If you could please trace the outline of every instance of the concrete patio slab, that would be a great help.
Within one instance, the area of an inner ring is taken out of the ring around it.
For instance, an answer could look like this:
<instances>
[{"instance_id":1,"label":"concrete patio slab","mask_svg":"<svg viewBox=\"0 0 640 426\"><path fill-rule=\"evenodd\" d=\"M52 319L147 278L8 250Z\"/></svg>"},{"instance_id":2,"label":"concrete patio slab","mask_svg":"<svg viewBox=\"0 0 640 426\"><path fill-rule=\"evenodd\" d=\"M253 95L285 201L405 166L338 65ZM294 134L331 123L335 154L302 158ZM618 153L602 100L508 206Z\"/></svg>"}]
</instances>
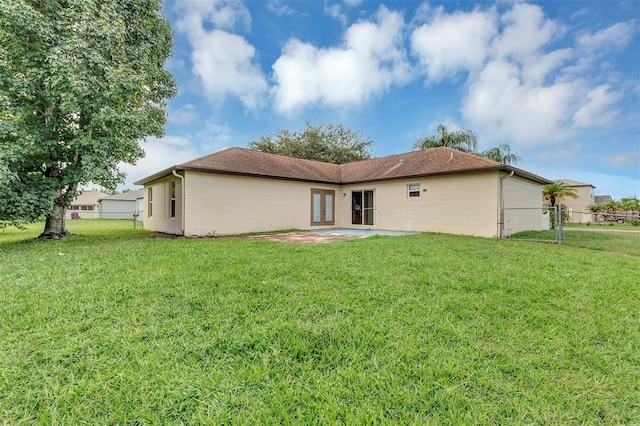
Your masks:
<instances>
[{"instance_id":1,"label":"concrete patio slab","mask_svg":"<svg viewBox=\"0 0 640 426\"><path fill-rule=\"evenodd\" d=\"M248 236L247 238L254 239L285 242L303 244L327 243L350 240L360 238L364 238L376 235L397 236L416 234L415 232L390 231L384 230L365 230L343 229L320 229L312 231L286 232L288 233L257 235Z\"/></svg>"}]
</instances>

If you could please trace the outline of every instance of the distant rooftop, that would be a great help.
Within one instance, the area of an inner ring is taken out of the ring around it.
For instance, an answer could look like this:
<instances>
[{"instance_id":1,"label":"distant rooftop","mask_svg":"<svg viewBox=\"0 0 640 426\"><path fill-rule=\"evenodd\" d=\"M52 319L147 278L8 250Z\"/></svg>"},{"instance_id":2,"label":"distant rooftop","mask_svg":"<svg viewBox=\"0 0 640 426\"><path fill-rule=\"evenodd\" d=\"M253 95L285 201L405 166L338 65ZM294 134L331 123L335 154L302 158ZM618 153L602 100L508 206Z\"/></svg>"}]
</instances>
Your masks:
<instances>
[{"instance_id":1,"label":"distant rooftop","mask_svg":"<svg viewBox=\"0 0 640 426\"><path fill-rule=\"evenodd\" d=\"M140 189L142 190L129 191L117 194L111 195L107 195L100 198L100 200L106 200L104 199L113 200L136 200L136 199L144 196L144 190Z\"/></svg>"},{"instance_id":2,"label":"distant rooftop","mask_svg":"<svg viewBox=\"0 0 640 426\"><path fill-rule=\"evenodd\" d=\"M560 179L560 181L564 182L566 185L574 187L585 186L589 186L595 188L595 186L594 185L590 183L586 183L572 180L566 179Z\"/></svg>"},{"instance_id":3,"label":"distant rooftop","mask_svg":"<svg viewBox=\"0 0 640 426\"><path fill-rule=\"evenodd\" d=\"M598 204L605 203L612 200L612 199L611 195L595 195L594 200L595 203Z\"/></svg>"},{"instance_id":4,"label":"distant rooftop","mask_svg":"<svg viewBox=\"0 0 640 426\"><path fill-rule=\"evenodd\" d=\"M77 197L71 202L71 205L94 205L98 204L98 200L104 197L108 196L108 194L102 192L97 190L88 190L90 191L85 191Z\"/></svg>"}]
</instances>

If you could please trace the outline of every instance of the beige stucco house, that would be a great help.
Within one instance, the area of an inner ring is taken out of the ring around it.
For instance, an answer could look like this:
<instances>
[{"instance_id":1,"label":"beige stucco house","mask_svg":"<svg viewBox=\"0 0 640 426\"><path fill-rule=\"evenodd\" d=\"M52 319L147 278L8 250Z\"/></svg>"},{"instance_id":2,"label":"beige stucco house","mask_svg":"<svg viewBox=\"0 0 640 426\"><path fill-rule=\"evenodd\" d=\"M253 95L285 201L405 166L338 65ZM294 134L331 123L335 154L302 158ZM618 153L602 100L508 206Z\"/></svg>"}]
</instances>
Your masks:
<instances>
[{"instance_id":1,"label":"beige stucco house","mask_svg":"<svg viewBox=\"0 0 640 426\"><path fill-rule=\"evenodd\" d=\"M502 222L502 207L542 207L542 186L551 181L519 169L473 155L442 147L338 165L283 156L239 148L230 148L164 170L135 182L145 188L144 228L153 231L190 236L214 236L289 229L348 228L438 232L489 237L496 237L505 232ZM543 229L547 222L539 212L535 216L510 224L508 232Z\"/></svg>"},{"instance_id":2,"label":"beige stucco house","mask_svg":"<svg viewBox=\"0 0 640 426\"><path fill-rule=\"evenodd\" d=\"M100 218L100 205L99 200L109 195L105 193L97 190L88 190L76 197L71 203L66 212L66 219L76 218L95 219Z\"/></svg>"},{"instance_id":3,"label":"beige stucco house","mask_svg":"<svg viewBox=\"0 0 640 426\"><path fill-rule=\"evenodd\" d=\"M567 209L569 220L570 222L584 223L593 222L593 215L587 208L590 204L595 204L595 186L589 183L585 183L566 179L561 179L562 182L575 189L578 198L564 197L560 202L565 205Z\"/></svg>"}]
</instances>

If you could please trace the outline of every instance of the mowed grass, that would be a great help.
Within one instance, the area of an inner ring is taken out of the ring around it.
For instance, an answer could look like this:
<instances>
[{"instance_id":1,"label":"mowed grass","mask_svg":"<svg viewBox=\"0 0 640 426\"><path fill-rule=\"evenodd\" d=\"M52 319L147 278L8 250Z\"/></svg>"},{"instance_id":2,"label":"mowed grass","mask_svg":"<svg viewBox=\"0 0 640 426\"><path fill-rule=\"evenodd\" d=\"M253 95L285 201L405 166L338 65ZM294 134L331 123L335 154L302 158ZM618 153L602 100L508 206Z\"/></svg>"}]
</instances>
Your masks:
<instances>
[{"instance_id":1,"label":"mowed grass","mask_svg":"<svg viewBox=\"0 0 640 426\"><path fill-rule=\"evenodd\" d=\"M609 250L431 234L400 237L378 237L328 244L298 245L233 237L212 239L171 239L134 229L131 222L86 221L69 222L73 237L59 241L32 241L41 229L0 231L0 424L584 424L639 424L640 416L640 257Z\"/></svg>"}]
</instances>

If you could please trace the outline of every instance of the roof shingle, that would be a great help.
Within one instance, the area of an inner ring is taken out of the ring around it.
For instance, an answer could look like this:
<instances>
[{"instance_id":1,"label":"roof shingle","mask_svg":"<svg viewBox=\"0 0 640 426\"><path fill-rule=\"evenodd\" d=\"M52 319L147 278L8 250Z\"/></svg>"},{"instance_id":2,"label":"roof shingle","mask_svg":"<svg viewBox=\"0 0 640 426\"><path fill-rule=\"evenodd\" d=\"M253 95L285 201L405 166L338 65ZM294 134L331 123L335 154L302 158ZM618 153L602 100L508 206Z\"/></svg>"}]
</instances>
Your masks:
<instances>
[{"instance_id":1,"label":"roof shingle","mask_svg":"<svg viewBox=\"0 0 640 426\"><path fill-rule=\"evenodd\" d=\"M140 186L171 174L173 170L181 170L228 174L339 184L344 184L427 176L498 170L514 174L544 184L551 183L548 180L519 169L496 162L485 158L444 147L398 154L339 165L279 155L241 148L230 148L183 163L135 182Z\"/></svg>"}]
</instances>

